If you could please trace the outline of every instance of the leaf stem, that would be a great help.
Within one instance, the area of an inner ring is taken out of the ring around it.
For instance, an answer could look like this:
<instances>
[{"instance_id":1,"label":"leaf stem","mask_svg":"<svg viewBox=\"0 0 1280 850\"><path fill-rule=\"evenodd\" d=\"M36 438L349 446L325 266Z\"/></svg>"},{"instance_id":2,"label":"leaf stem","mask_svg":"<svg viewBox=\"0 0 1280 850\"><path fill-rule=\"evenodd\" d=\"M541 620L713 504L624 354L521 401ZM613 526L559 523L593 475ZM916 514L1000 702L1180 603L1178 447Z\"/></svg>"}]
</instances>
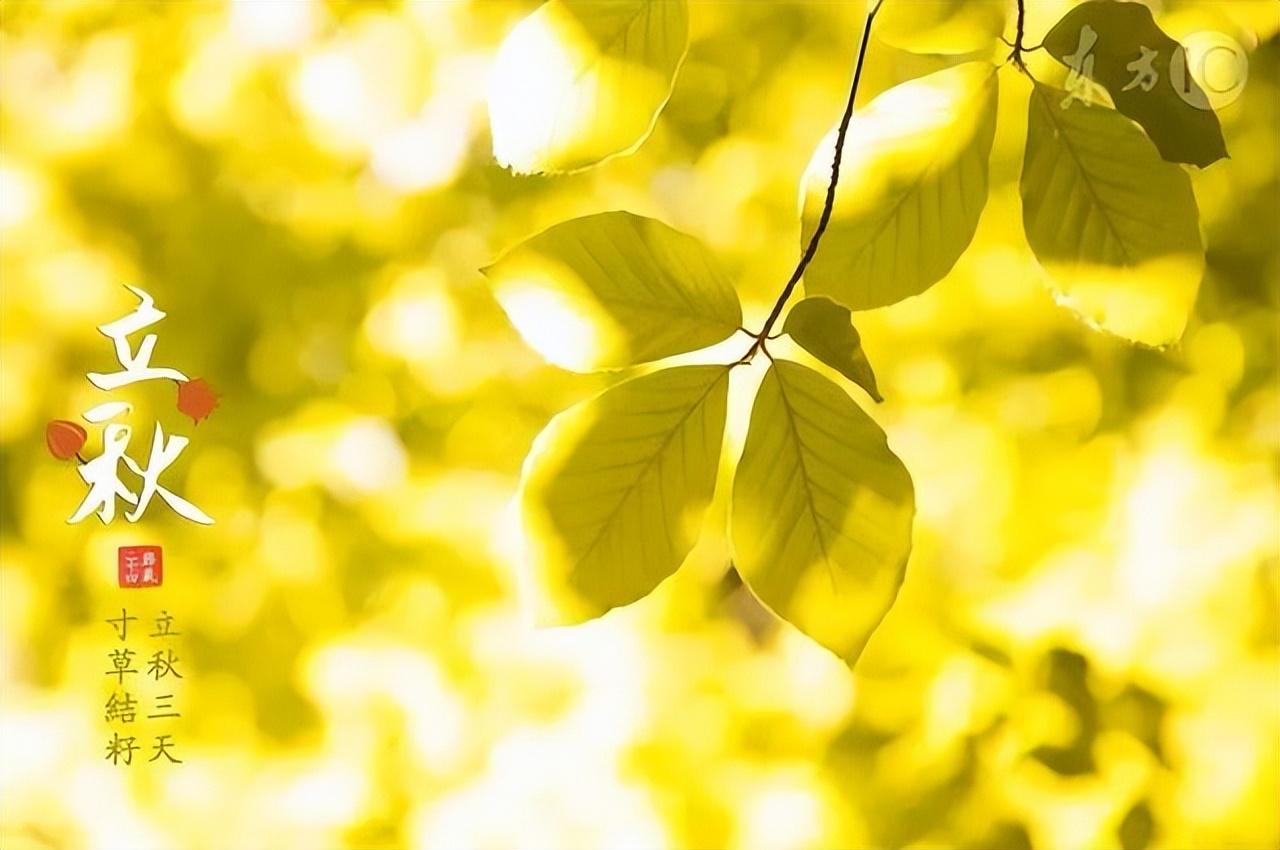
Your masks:
<instances>
[{"instance_id":1,"label":"leaf stem","mask_svg":"<svg viewBox=\"0 0 1280 850\"><path fill-rule=\"evenodd\" d=\"M763 349L765 340L770 338L770 332L780 316L784 307L814 256L832 215L840 171L844 144L854 108L854 103L861 76L873 21L884 0L878 0L868 14L865 23L848 98L837 132L831 174L821 215L807 246L759 333L753 335L756 340L736 365L750 362L757 352Z\"/></svg>"}]
</instances>

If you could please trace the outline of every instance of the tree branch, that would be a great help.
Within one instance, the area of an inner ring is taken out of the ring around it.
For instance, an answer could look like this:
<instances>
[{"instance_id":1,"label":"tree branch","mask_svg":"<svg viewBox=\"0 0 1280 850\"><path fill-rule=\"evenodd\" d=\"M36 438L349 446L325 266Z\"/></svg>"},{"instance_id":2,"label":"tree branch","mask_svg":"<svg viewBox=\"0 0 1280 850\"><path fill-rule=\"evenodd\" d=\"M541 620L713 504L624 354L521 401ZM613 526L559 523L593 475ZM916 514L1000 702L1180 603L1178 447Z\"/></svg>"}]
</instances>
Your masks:
<instances>
[{"instance_id":1,"label":"tree branch","mask_svg":"<svg viewBox=\"0 0 1280 850\"><path fill-rule=\"evenodd\" d=\"M820 218L802 256L772 309L761 331L755 335L755 341L739 363L749 362L758 350L764 350L764 342L780 316L784 307L814 256L831 217L836 195L845 140L854 109L854 103L860 80L873 21L883 2L879 0L867 15L847 103L837 131L831 174Z\"/></svg>"}]
</instances>

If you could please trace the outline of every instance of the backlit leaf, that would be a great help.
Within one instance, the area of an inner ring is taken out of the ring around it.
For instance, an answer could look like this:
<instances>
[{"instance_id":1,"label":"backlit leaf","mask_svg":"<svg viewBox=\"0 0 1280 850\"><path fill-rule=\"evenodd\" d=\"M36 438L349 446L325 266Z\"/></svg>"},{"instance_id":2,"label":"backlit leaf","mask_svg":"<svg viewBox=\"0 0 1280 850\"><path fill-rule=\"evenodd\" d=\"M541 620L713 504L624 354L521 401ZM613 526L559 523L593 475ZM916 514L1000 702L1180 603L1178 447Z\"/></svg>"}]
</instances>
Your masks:
<instances>
[{"instance_id":1,"label":"backlit leaf","mask_svg":"<svg viewBox=\"0 0 1280 850\"><path fill-rule=\"evenodd\" d=\"M699 241L656 220L621 212L607 212L560 223L516 246L483 272L489 277L497 297L521 335L548 360L566 368L581 371L623 367L709 346L733 334L742 322L741 306L731 283L709 251Z\"/></svg>"},{"instance_id":2,"label":"backlit leaf","mask_svg":"<svg viewBox=\"0 0 1280 850\"><path fill-rule=\"evenodd\" d=\"M807 294L825 295L855 310L889 305L923 291L946 275L971 241L987 197L988 163L995 127L997 84L992 64L971 61L891 88L855 114L845 141L841 173L832 217L819 249L804 275ZM803 240L806 244L820 217L830 176L836 134L833 130L814 153L803 183Z\"/></svg>"},{"instance_id":3,"label":"backlit leaf","mask_svg":"<svg viewBox=\"0 0 1280 850\"><path fill-rule=\"evenodd\" d=\"M725 422L729 368L722 366L683 366L659 371L614 386L597 397L558 415L538 437L525 465L520 496L527 557L538 619L545 623L580 622L643 597L678 568L695 543L715 485Z\"/></svg>"},{"instance_id":4,"label":"backlit leaf","mask_svg":"<svg viewBox=\"0 0 1280 850\"><path fill-rule=\"evenodd\" d=\"M874 373L862 346L860 336L853 324L850 309L821 296L815 296L803 300L790 310L784 324L784 331L799 345L823 363L835 369L867 391L877 402L884 401L878 390Z\"/></svg>"},{"instance_id":5,"label":"backlit leaf","mask_svg":"<svg viewBox=\"0 0 1280 850\"><path fill-rule=\"evenodd\" d=\"M780 359L767 372L754 403L748 435L735 480L732 510L732 536L737 570L756 596L783 618L851 664L855 662L874 629L891 606L902 580L910 548L915 495L908 471L889 448L883 431L840 387L807 367Z\"/></svg>"},{"instance_id":6,"label":"backlit leaf","mask_svg":"<svg viewBox=\"0 0 1280 850\"><path fill-rule=\"evenodd\" d=\"M1184 48L1158 28L1149 9L1141 3L1089 0L1068 12L1045 37L1044 48L1064 64L1075 62L1079 71L1087 55L1092 61L1091 78L1106 88L1118 110L1143 126L1164 159L1203 167L1228 155L1219 122L1205 95L1188 72L1175 79L1170 67L1175 55L1182 55L1181 67L1186 68ZM1144 85L1141 74L1144 57L1151 65Z\"/></svg>"},{"instance_id":7,"label":"backlit leaf","mask_svg":"<svg viewBox=\"0 0 1280 850\"><path fill-rule=\"evenodd\" d=\"M1010 3L1000 0L885 0L875 23L875 32L878 38L895 48L920 53L943 54L961 54L988 48L1001 35Z\"/></svg>"},{"instance_id":8,"label":"backlit leaf","mask_svg":"<svg viewBox=\"0 0 1280 850\"><path fill-rule=\"evenodd\" d=\"M1140 128L1115 110L1072 100L1061 90L1036 83L1030 102L1026 151L1020 185L1025 233L1037 258L1052 277L1063 300L1087 320L1108 331L1147 345L1163 345L1179 339L1195 299L1204 266L1204 252L1198 228L1198 213L1188 174L1179 166L1164 160Z\"/></svg>"},{"instance_id":9,"label":"backlit leaf","mask_svg":"<svg viewBox=\"0 0 1280 850\"><path fill-rule=\"evenodd\" d=\"M489 109L495 159L519 173L562 172L586 168L608 157L635 150L648 136L669 96L688 41L688 15L685 0L549 0L518 24L505 39L497 54L490 85Z\"/></svg>"}]
</instances>

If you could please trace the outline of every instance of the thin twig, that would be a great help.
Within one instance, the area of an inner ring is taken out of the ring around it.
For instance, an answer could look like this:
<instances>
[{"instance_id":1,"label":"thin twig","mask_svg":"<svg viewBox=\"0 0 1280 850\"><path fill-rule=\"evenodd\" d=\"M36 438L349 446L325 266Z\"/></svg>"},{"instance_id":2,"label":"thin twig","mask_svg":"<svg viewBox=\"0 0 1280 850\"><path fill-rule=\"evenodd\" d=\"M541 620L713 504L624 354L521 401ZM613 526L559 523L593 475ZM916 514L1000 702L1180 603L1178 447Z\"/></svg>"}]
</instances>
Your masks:
<instances>
[{"instance_id":1,"label":"thin twig","mask_svg":"<svg viewBox=\"0 0 1280 850\"><path fill-rule=\"evenodd\" d=\"M1008 58L1024 73L1030 74L1021 55L1027 50L1023 45L1023 41L1025 33L1025 0L1017 0L1017 11L1015 41L1011 46L1012 50Z\"/></svg>"},{"instance_id":2,"label":"thin twig","mask_svg":"<svg viewBox=\"0 0 1280 850\"><path fill-rule=\"evenodd\" d=\"M837 131L831 174L821 215L806 248L760 332L755 335L755 342L738 363L747 363L763 348L765 340L771 338L769 334L781 314L784 307L814 256L831 217L835 200L845 140L854 109L854 103L860 80L873 21L883 2L879 0L867 16L865 23L847 103Z\"/></svg>"}]
</instances>

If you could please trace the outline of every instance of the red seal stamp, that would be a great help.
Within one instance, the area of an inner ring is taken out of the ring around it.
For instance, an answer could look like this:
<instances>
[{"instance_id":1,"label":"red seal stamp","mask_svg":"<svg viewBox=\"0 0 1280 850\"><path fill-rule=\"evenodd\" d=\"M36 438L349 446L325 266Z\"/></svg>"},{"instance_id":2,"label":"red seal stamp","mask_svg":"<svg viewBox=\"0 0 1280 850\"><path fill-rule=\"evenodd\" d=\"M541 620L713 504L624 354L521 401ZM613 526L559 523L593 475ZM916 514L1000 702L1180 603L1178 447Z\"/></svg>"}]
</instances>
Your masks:
<instances>
[{"instance_id":1,"label":"red seal stamp","mask_svg":"<svg viewBox=\"0 0 1280 850\"><path fill-rule=\"evenodd\" d=\"M163 577L163 561L162 548L158 546L125 546L118 549L118 583L121 588L161 587Z\"/></svg>"}]
</instances>

